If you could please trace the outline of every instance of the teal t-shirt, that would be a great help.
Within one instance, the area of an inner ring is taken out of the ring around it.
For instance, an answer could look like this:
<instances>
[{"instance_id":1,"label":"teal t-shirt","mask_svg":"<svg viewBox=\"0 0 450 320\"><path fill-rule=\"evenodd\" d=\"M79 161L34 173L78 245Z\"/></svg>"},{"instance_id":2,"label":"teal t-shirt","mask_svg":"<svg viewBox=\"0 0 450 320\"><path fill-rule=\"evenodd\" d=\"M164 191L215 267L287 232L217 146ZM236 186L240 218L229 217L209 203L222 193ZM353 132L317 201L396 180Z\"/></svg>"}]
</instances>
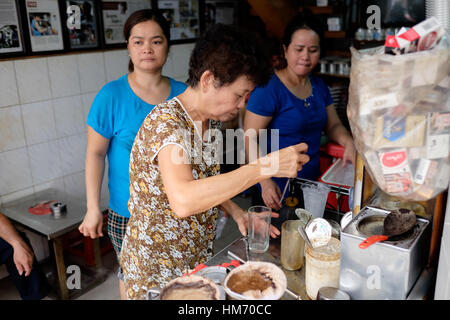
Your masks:
<instances>
[{"instance_id":1,"label":"teal t-shirt","mask_svg":"<svg viewBox=\"0 0 450 320\"><path fill-rule=\"evenodd\" d=\"M108 83L103 87L96 96L89 112L87 120L87 124L98 133L111 141L107 153L108 167L109 208L123 217L129 217L128 205L129 195L129 165L131 149L139 129L142 123L148 114L155 106L145 102L134 93L131 88L126 74L118 79ZM187 86L186 84L170 78L170 94L168 100L184 92Z\"/></svg>"}]
</instances>

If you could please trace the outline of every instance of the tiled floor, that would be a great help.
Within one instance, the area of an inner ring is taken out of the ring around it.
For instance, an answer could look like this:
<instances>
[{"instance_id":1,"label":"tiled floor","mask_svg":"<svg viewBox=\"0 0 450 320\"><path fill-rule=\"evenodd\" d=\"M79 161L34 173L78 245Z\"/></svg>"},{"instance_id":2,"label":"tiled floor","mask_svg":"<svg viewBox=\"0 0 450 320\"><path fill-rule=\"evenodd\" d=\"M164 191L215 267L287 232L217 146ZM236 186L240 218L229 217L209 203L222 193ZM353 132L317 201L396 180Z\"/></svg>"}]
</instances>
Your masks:
<instances>
[{"instance_id":1,"label":"tiled floor","mask_svg":"<svg viewBox=\"0 0 450 320\"><path fill-rule=\"evenodd\" d=\"M120 295L116 273L118 265L114 252L109 252L102 257L102 271L106 276L106 280L91 289L80 295L75 295L75 300L120 300ZM240 233L233 219L231 217L227 222L221 236L214 244L214 252L218 252L239 237ZM0 300L20 300L20 297L16 289L9 278L7 277L0 280ZM250 205L250 198L237 197L233 200L240 205L243 209L247 209ZM57 299L56 293L52 292L44 299L49 300ZM50 272L51 268L43 265L44 273ZM71 257L76 263L77 259L76 257ZM82 288L84 283L82 282Z\"/></svg>"}]
</instances>

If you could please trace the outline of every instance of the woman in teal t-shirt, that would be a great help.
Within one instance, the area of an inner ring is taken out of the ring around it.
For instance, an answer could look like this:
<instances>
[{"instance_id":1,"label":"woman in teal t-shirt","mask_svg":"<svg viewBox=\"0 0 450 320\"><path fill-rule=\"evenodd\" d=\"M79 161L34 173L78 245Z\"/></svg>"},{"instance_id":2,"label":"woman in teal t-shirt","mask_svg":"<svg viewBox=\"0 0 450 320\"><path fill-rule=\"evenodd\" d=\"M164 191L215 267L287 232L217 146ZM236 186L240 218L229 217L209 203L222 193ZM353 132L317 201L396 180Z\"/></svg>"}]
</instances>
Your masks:
<instances>
[{"instance_id":1,"label":"woman in teal t-shirt","mask_svg":"<svg viewBox=\"0 0 450 320\"><path fill-rule=\"evenodd\" d=\"M124 36L126 40L130 58L129 73L105 85L97 95L91 107L87 121L86 182L87 213L79 229L82 234L93 238L102 237L103 217L99 202L101 186L105 167L105 158L108 157L108 184L109 196L108 233L118 258L130 213L127 205L129 198L129 162L131 149L136 135L144 119L156 104L163 102L184 92L187 85L162 75L162 68L166 61L168 54L170 35L170 27L162 15L156 11L149 9L135 11L127 20L124 26ZM120 289L122 298L125 297L121 272L119 269Z\"/></svg>"}]
</instances>

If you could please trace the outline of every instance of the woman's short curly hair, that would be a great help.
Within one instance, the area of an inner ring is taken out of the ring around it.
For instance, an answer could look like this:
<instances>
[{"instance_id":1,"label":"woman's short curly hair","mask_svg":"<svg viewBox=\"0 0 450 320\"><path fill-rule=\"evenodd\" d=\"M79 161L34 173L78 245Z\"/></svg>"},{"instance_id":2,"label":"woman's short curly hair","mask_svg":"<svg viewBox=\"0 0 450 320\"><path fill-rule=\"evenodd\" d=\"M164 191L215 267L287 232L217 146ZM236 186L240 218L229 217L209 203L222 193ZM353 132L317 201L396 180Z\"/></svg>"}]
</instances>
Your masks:
<instances>
[{"instance_id":1,"label":"woman's short curly hair","mask_svg":"<svg viewBox=\"0 0 450 320\"><path fill-rule=\"evenodd\" d=\"M260 39L257 35L233 26L219 24L215 24L209 28L197 42L191 54L189 66L189 78L187 82L192 88L198 85L201 75L207 70L211 71L218 82L218 86L230 84L241 76L245 76L257 86L262 86L266 84L270 78L272 71L268 57L264 53Z\"/></svg>"}]
</instances>

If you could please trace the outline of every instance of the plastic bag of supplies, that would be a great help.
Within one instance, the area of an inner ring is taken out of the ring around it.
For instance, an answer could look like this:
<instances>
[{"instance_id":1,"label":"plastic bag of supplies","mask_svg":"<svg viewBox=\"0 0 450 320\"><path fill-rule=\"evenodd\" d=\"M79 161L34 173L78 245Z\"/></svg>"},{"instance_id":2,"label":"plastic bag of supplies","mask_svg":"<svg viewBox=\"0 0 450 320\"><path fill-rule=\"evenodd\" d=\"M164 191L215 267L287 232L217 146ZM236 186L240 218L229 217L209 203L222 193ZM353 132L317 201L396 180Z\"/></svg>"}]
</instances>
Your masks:
<instances>
[{"instance_id":1,"label":"plastic bag of supplies","mask_svg":"<svg viewBox=\"0 0 450 320\"><path fill-rule=\"evenodd\" d=\"M440 45L430 50L397 55L386 54L384 47L373 48L359 51L351 47L352 55L348 106L347 113L356 147L374 183L383 191L390 195L413 201L424 201L433 198L448 188L450 172L450 51L446 35Z\"/></svg>"}]
</instances>

